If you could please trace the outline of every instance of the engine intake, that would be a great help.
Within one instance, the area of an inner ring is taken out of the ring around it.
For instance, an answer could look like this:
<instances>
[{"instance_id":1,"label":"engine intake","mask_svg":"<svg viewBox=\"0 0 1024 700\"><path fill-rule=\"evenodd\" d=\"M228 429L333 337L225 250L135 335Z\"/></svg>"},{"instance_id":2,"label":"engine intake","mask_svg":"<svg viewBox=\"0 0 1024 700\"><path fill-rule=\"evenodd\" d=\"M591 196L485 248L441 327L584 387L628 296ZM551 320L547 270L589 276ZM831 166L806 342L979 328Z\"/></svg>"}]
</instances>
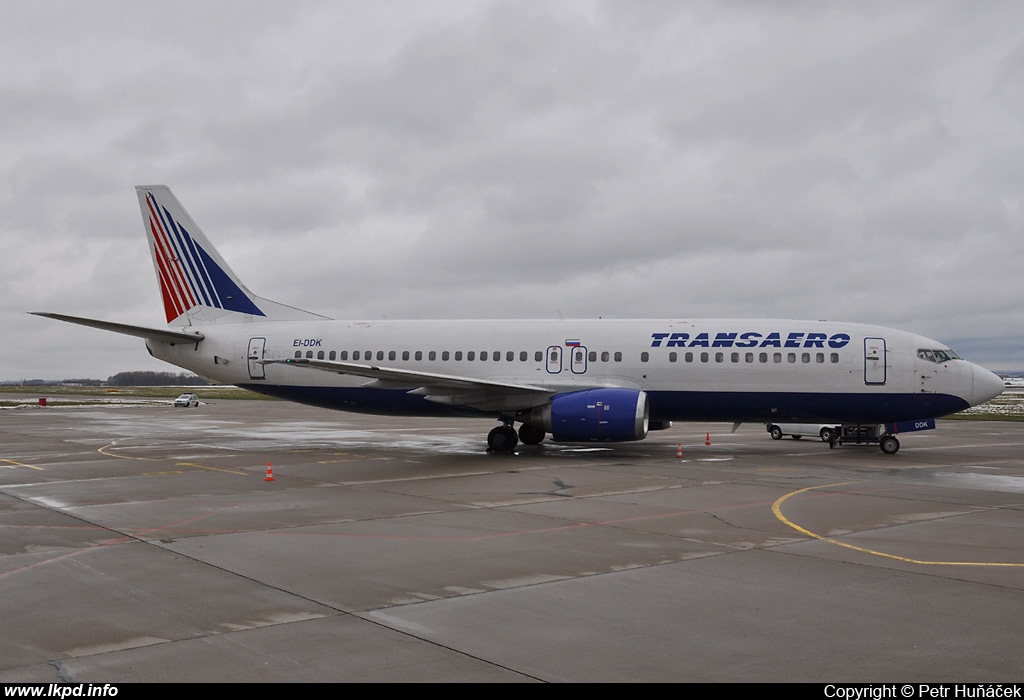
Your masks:
<instances>
[{"instance_id":1,"label":"engine intake","mask_svg":"<svg viewBox=\"0 0 1024 700\"><path fill-rule=\"evenodd\" d=\"M561 442L616 442L642 440L647 436L649 421L649 404L646 392L638 390L619 388L602 388L555 395L547 406L533 409L526 421L550 433L553 440Z\"/></svg>"}]
</instances>

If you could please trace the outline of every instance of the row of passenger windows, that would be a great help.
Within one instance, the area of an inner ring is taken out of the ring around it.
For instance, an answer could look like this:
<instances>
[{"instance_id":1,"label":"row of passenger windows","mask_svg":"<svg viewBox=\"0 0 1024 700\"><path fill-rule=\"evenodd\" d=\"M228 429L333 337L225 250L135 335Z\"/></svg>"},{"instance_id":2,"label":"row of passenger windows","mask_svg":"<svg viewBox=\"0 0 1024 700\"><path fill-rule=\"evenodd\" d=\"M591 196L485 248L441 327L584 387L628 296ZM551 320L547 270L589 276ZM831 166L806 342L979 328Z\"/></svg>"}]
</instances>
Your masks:
<instances>
[{"instance_id":1,"label":"row of passenger windows","mask_svg":"<svg viewBox=\"0 0 1024 700\"><path fill-rule=\"evenodd\" d=\"M761 352L757 353L751 352L740 353L736 352L727 353L721 352L702 352L698 353L687 352L682 355L682 360L687 363L698 361L702 363L707 363L712 361L716 363L772 363L779 364L784 363L823 364L827 361L834 364L840 362L840 354L834 352L827 355L823 352L812 353L808 352L799 353L791 352L786 353L780 352ZM676 352L669 352L669 362L677 362L679 358ZM649 362L649 352L641 352L641 362Z\"/></svg>"},{"instance_id":2,"label":"row of passenger windows","mask_svg":"<svg viewBox=\"0 0 1024 700\"><path fill-rule=\"evenodd\" d=\"M430 351L426 353L422 351L403 351L400 358L404 361L414 360L422 362L425 354L428 361L437 361L439 356L441 361L461 360L473 361L477 360L477 353L473 351L446 351ZM393 361L398 359L398 353L394 351L357 351L351 352L351 361L370 361L374 359L381 361L386 358ZM323 350L316 352L316 359L350 361L350 351L330 351L326 354ZM503 355L502 351L479 351L479 361L501 361ZM516 352L508 351L504 353L505 362L513 362L516 358ZM519 351L518 356L519 361L524 362L528 361L529 355L528 351ZM543 351L535 351L534 362L542 362L544 358ZM314 352L310 350L305 352L305 357L310 359L314 357ZM296 351L294 357L299 359L303 356L302 351ZM615 353L619 356L617 361L621 361L621 353Z\"/></svg>"},{"instance_id":3,"label":"row of passenger windows","mask_svg":"<svg viewBox=\"0 0 1024 700\"><path fill-rule=\"evenodd\" d=\"M686 352L681 354L674 351L668 353L668 362L673 363L681 361L688 363L737 363L811 364L840 363L840 353L780 352L730 352ZM516 361L517 353L513 351L464 351L401 351L402 361L422 361L425 355L428 361L450 361L478 361ZM316 358L343 361L398 360L398 351L330 351L326 353L322 350L316 353ZM622 352L590 351L587 358L589 362L622 362ZM583 363L582 349L573 349L572 362ZM560 363L560 349L551 350L550 362ZM526 351L518 351L519 362L528 362L530 354ZM544 362L544 351L533 352L534 362ZM645 351L640 354L640 361L646 363L650 361L650 353ZM305 354L306 358L313 359L315 353L309 349ZM296 351L294 357L302 359L303 351Z\"/></svg>"}]
</instances>

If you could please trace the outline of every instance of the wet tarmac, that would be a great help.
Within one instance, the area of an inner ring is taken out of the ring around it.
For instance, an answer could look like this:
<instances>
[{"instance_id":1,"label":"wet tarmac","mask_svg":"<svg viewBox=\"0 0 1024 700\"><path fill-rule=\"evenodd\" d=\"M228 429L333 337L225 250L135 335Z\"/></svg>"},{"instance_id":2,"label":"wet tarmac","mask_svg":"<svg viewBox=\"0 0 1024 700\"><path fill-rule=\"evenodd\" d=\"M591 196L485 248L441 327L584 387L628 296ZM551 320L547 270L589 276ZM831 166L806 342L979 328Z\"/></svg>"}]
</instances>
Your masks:
<instances>
[{"instance_id":1,"label":"wet tarmac","mask_svg":"<svg viewBox=\"0 0 1024 700\"><path fill-rule=\"evenodd\" d=\"M0 409L0 682L263 681L847 681L948 682L1019 681L1024 674L1024 423L940 421L938 430L903 436L900 453L885 456L875 447L836 448L812 439L772 441L760 425L682 424L632 445L523 447L515 455L488 455L482 450L489 421L395 419L336 413L277 402L225 400L186 410L159 405Z\"/></svg>"}]
</instances>

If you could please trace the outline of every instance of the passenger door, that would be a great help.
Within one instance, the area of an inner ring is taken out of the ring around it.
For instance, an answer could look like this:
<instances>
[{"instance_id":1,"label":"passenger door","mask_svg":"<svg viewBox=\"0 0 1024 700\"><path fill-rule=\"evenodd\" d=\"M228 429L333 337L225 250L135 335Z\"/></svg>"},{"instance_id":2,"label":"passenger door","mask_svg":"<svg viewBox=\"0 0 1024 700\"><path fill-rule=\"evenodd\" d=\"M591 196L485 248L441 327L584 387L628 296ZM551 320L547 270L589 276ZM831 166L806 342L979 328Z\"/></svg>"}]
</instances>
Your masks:
<instances>
[{"instance_id":1,"label":"passenger door","mask_svg":"<svg viewBox=\"0 0 1024 700\"><path fill-rule=\"evenodd\" d=\"M886 381L886 341L882 338L874 338L866 337L864 341L864 382L868 385L884 385Z\"/></svg>"},{"instance_id":2,"label":"passenger door","mask_svg":"<svg viewBox=\"0 0 1024 700\"><path fill-rule=\"evenodd\" d=\"M265 379L265 366L258 361L264 358L266 338L259 337L249 339L247 355L248 371L250 379L257 380Z\"/></svg>"}]
</instances>

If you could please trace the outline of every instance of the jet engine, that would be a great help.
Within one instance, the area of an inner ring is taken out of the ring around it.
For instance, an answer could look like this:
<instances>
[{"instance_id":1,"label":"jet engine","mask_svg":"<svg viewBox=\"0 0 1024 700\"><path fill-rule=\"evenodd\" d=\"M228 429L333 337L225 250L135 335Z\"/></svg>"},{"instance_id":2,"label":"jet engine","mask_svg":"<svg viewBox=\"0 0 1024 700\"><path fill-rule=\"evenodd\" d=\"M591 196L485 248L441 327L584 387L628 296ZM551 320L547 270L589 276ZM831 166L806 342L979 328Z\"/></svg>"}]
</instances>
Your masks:
<instances>
[{"instance_id":1,"label":"jet engine","mask_svg":"<svg viewBox=\"0 0 1024 700\"><path fill-rule=\"evenodd\" d=\"M561 442L616 442L641 440L646 437L649 427L649 404L646 392L638 390L622 388L600 388L555 395L548 405L532 409L525 421L551 434L553 440Z\"/></svg>"}]
</instances>

